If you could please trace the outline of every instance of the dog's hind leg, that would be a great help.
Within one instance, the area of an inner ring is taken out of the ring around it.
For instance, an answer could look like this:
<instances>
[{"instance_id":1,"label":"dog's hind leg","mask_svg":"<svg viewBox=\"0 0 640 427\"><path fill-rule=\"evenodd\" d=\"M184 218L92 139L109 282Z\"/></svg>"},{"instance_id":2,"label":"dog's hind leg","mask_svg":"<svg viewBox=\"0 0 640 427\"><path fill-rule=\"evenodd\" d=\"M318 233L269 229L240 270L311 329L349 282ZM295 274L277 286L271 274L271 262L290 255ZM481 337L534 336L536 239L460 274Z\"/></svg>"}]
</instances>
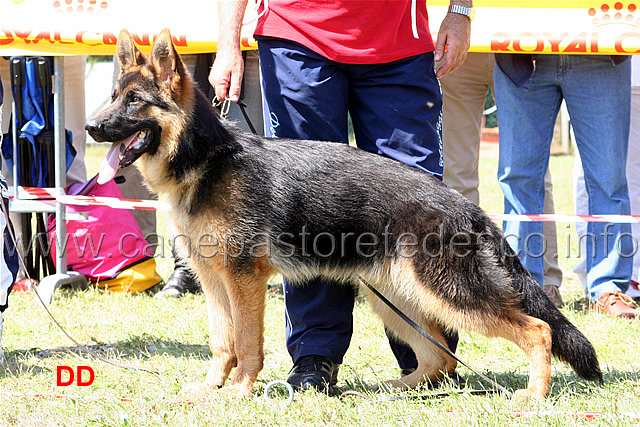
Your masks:
<instances>
[{"instance_id":1,"label":"dog's hind leg","mask_svg":"<svg viewBox=\"0 0 640 427\"><path fill-rule=\"evenodd\" d=\"M395 331L394 333L400 336L404 335L409 341L413 351L415 352L418 365L415 371L397 380L390 380L385 383L390 387L404 389L413 388L423 383L428 382L434 383L455 370L457 363L454 359L447 355L421 335L416 336L410 331L401 332ZM436 324L432 323L421 327L445 347L448 346L439 327Z\"/></svg>"},{"instance_id":2,"label":"dog's hind leg","mask_svg":"<svg viewBox=\"0 0 640 427\"><path fill-rule=\"evenodd\" d=\"M415 371L397 380L391 380L384 383L388 386L403 389L412 388L424 382L435 382L443 378L446 374L454 371L457 364L456 360L445 354L402 319L367 289L363 288L367 295L367 299L373 310L380 316L388 330L396 337L409 344L416 356L418 362L418 366ZM391 297L392 301L400 310L443 345L448 346L440 328L436 323L427 320L422 312L415 307L403 302L400 298Z\"/></svg>"},{"instance_id":3,"label":"dog's hind leg","mask_svg":"<svg viewBox=\"0 0 640 427\"><path fill-rule=\"evenodd\" d=\"M488 336L502 337L513 342L524 351L530 361L530 369L529 380L527 389L517 390L514 397L519 401L536 400L543 400L549 391L551 374L551 350L552 340L551 329L546 322L521 312L510 315L511 319L487 319L486 324L493 323L494 327L484 333Z\"/></svg>"}]
</instances>

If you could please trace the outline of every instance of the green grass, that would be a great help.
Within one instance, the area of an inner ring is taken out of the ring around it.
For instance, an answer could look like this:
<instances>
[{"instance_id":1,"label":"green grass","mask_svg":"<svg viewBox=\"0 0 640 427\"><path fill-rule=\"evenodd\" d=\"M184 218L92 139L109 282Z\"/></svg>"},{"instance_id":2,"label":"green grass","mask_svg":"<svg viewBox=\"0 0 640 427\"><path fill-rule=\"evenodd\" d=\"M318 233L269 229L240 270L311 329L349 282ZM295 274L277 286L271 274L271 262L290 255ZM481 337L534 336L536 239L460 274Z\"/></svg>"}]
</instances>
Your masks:
<instances>
[{"instance_id":1,"label":"green grass","mask_svg":"<svg viewBox=\"0 0 640 427\"><path fill-rule=\"evenodd\" d=\"M376 403L353 397L340 399L313 392L297 394L291 406L284 407L285 394L276 389L273 398L274 408L261 394L268 381L286 378L291 362L284 345L284 316L282 295L272 290L267 301L265 352L265 367L259 378L254 395L241 401L216 400L196 405L181 403L177 394L184 383L203 380L209 357L204 296L188 296L179 300L155 300L145 295L127 296L106 293L95 289L81 292L59 290L50 309L72 336L102 355L119 363L157 370L160 375L121 369L98 361L78 350L51 321L32 294L13 293L5 317L4 347L8 365L4 372L0 368L0 425L257 425L407 425L593 425L630 425L629 418L617 417L588 421L567 416L564 412L589 411L616 413L640 409L639 322L611 319L588 310L583 302L580 285L571 271L577 260L560 256L560 263L566 274L562 292L567 304L562 310L592 341L597 349L605 375L603 385L584 382L561 363L554 363L552 388L549 399L528 409L555 412L517 419L510 411L521 408L501 395L477 396L464 393L437 399L419 399L430 391L424 389L399 394L406 399ZM344 391L352 389L364 392L381 380L397 377L399 373L385 338L382 326L363 303L356 304L354 337L340 371L339 386ZM521 351L509 342L462 334L458 354L465 361L510 389L521 388L527 383L528 365ZM571 156L554 156L551 161L558 212L571 213ZM496 159L482 159L482 204L489 213L499 213L502 208L502 198L495 181ZM58 365L90 365L95 371L95 382L89 387L57 387L55 373ZM95 172L105 148L91 146L88 150L88 168ZM465 368L459 368L471 388L483 388L482 382ZM565 223L559 225L560 254L567 254L562 233L570 232ZM171 270L171 259L159 259L161 273L165 278ZM160 230L165 229L165 214L159 214Z\"/></svg>"}]
</instances>

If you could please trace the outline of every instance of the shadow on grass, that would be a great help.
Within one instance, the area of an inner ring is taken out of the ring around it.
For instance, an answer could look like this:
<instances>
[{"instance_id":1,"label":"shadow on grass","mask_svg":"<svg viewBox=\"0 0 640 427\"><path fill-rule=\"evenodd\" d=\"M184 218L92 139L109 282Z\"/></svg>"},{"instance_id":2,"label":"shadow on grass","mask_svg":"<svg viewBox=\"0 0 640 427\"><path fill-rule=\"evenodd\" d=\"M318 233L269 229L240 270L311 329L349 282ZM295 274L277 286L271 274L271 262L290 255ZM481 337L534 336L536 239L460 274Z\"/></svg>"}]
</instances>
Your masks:
<instances>
[{"instance_id":1,"label":"shadow on grass","mask_svg":"<svg viewBox=\"0 0 640 427\"><path fill-rule=\"evenodd\" d=\"M428 383L411 390L388 390L382 381L373 384L364 382L354 371L356 377L351 381L347 380L345 386L338 387L335 394L339 395L352 392L360 393L378 401L393 400L419 400L442 399L457 394L489 395L502 393L484 381L478 376L473 374L461 377L459 382L446 378L435 384ZM528 375L506 373L496 374L486 373L487 376L510 391L525 387L528 380Z\"/></svg>"},{"instance_id":2,"label":"shadow on grass","mask_svg":"<svg viewBox=\"0 0 640 427\"><path fill-rule=\"evenodd\" d=\"M133 336L126 340L107 343L83 344L85 348L107 359L119 362L129 359L142 360L160 356L168 356L178 358L193 358L208 360L211 354L208 345L185 344L167 340L161 340L145 334L141 336ZM26 373L33 376L43 373L53 372L50 368L42 367L29 361L33 358L42 360L49 359L62 359L79 355L83 357L91 358L87 351L77 346L63 346L50 349L31 348L26 350L4 351L5 363L4 370L0 365L0 378L9 375L22 375Z\"/></svg>"},{"instance_id":3,"label":"shadow on grass","mask_svg":"<svg viewBox=\"0 0 640 427\"><path fill-rule=\"evenodd\" d=\"M346 393L355 392L355 395L377 401L406 400L421 400L440 399L459 394L489 395L502 393L473 373L465 376L461 385L450 380L446 380L441 383L433 385L424 385L415 389L406 391L398 390L389 391L381 387L382 383L373 384L364 382L356 373L352 372L356 378L351 380L346 380L346 385L338 387L334 390L333 395L340 396ZM586 381L573 373L565 374L553 373L551 380L551 385L548 397L552 398L564 394L581 395L588 396L594 393L597 389L629 382L640 382L640 371L607 370L603 374L604 378L602 383ZM529 378L528 374L505 372L501 373L484 373L489 377L512 393L519 389L526 388Z\"/></svg>"}]
</instances>

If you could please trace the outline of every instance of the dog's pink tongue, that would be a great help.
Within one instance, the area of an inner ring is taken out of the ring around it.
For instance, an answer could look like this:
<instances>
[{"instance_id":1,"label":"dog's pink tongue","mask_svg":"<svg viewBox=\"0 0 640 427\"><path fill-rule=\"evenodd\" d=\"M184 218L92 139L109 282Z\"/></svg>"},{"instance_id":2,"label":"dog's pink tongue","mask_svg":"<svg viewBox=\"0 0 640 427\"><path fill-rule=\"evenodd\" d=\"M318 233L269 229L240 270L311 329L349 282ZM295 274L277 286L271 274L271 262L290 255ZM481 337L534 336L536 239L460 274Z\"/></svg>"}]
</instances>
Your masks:
<instances>
[{"instance_id":1,"label":"dog's pink tongue","mask_svg":"<svg viewBox=\"0 0 640 427\"><path fill-rule=\"evenodd\" d=\"M98 184L103 184L114 178L117 172L119 165L121 152L125 150L125 144L121 142L116 142L111 145L105 157L101 162L99 175L97 180Z\"/></svg>"}]
</instances>

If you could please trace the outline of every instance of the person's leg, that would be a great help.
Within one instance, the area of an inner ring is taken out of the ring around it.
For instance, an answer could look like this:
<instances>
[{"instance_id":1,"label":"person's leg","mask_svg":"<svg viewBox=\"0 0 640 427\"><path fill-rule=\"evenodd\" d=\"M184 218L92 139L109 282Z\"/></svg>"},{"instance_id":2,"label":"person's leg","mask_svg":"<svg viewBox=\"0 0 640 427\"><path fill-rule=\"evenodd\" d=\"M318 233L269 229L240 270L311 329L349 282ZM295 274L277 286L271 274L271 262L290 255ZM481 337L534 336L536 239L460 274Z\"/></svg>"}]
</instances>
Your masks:
<instances>
[{"instance_id":1,"label":"person's leg","mask_svg":"<svg viewBox=\"0 0 640 427\"><path fill-rule=\"evenodd\" d=\"M479 181L478 168L482 118L487 92L493 83L494 55L485 53L469 53L464 63L456 70L440 79L443 97L443 122L442 126L444 167L444 182L478 206L480 197L478 191Z\"/></svg>"},{"instance_id":2,"label":"person's leg","mask_svg":"<svg viewBox=\"0 0 640 427\"><path fill-rule=\"evenodd\" d=\"M495 95L498 108L499 136L499 155L498 180L504 195L505 214L542 214L544 209L545 189L544 178L548 168L549 155L554 126L561 102L561 93L557 85L557 62L552 55L539 55L535 73L528 92L518 88L500 68L496 66L494 74ZM544 265L543 255L546 249L542 222L504 221L504 231L510 244L518 254L523 264L541 286L543 285Z\"/></svg>"},{"instance_id":3,"label":"person's leg","mask_svg":"<svg viewBox=\"0 0 640 427\"><path fill-rule=\"evenodd\" d=\"M259 44L260 64L262 76L266 130L267 136L287 138L347 142L347 82L338 65L294 43L276 39L260 39ZM295 386L325 388L322 382L333 383L338 369L315 356L327 357L334 364L340 364L348 348L352 333L353 325L352 313L355 294L355 288L319 279L303 284L298 283L294 285L285 279L284 284L286 319L286 334L287 348L294 362L294 369L289 379ZM323 370L325 375L318 375Z\"/></svg>"},{"instance_id":4,"label":"person's leg","mask_svg":"<svg viewBox=\"0 0 640 427\"><path fill-rule=\"evenodd\" d=\"M429 53L385 64L349 66L350 85L349 100L349 110L353 123L356 141L359 148L389 157L442 179L443 166L441 129L442 123L442 94L433 70L433 54Z\"/></svg>"},{"instance_id":5,"label":"person's leg","mask_svg":"<svg viewBox=\"0 0 640 427\"><path fill-rule=\"evenodd\" d=\"M628 184L630 203L630 211L632 215L640 215L640 86L634 86L631 91L631 119L626 172ZM584 179L584 173L579 154L576 154L573 176L574 186L574 201L576 214L588 214L589 201ZM587 283L586 240L580 236L588 236L588 223L576 223L576 234L580 242L580 261L573 270L578 276L584 288L585 296L589 297L589 288ZM625 293L635 299L640 296L640 292L637 287L638 277L638 268L640 264L640 252L637 248L640 237L640 224L631 224L635 254L633 260L633 270L631 278L632 282Z\"/></svg>"},{"instance_id":6,"label":"person's leg","mask_svg":"<svg viewBox=\"0 0 640 427\"><path fill-rule=\"evenodd\" d=\"M367 66L359 65L347 67L350 84L349 101L349 110L352 118L357 146L367 151L385 155L438 177L442 177L441 136L441 116L442 97L438 83L434 73L433 54L426 54L386 64ZM415 368L418 363L412 350L405 344L392 339L390 343L393 352L400 366L404 370ZM444 334L449 346L454 352L457 345L457 334Z\"/></svg>"},{"instance_id":7,"label":"person's leg","mask_svg":"<svg viewBox=\"0 0 640 427\"><path fill-rule=\"evenodd\" d=\"M347 81L339 64L330 61L295 43L273 38L260 38L259 43L260 66L262 77L264 116L266 127L266 136L282 138L308 139L348 143L347 115Z\"/></svg>"},{"instance_id":8,"label":"person's leg","mask_svg":"<svg viewBox=\"0 0 640 427\"><path fill-rule=\"evenodd\" d=\"M633 86L631 96L631 120L626 173L628 184L630 203L630 211L632 215L640 215L640 86ZM632 280L635 285L627 290L627 294L635 298L640 297L640 290L638 289L640 262L640 250L637 245L640 239L640 224L636 223L631 226L635 244L635 254L633 260L633 267ZM634 57L634 67L640 63L636 62Z\"/></svg>"},{"instance_id":9,"label":"person's leg","mask_svg":"<svg viewBox=\"0 0 640 427\"><path fill-rule=\"evenodd\" d=\"M629 214L629 201L626 177L626 165L630 117L630 60L614 66L607 56L566 56L564 67L566 72L562 87L571 119L584 170L585 185L589 196L589 214ZM630 224L606 223L589 223L588 232L595 244L587 243L587 281L590 299L594 302L607 293L626 291L631 277L633 249Z\"/></svg>"},{"instance_id":10,"label":"person's leg","mask_svg":"<svg viewBox=\"0 0 640 427\"><path fill-rule=\"evenodd\" d=\"M543 269L544 274L543 283L543 289L545 293L558 308L563 304L559 289L562 283L563 274L558 263L557 226L555 222L543 222L543 233L547 248L544 254ZM553 189L550 171L548 169L545 178L545 195L543 212L546 214L554 214L555 210L553 196Z\"/></svg>"},{"instance_id":11,"label":"person's leg","mask_svg":"<svg viewBox=\"0 0 640 427\"><path fill-rule=\"evenodd\" d=\"M588 215L588 196L585 185L584 178L584 173L579 152L576 152L572 174L574 201L575 213L578 215ZM587 238L588 224L583 222L575 223L576 236L579 247L578 257L580 260L573 270L577 275L583 286L585 297L588 297L588 289L586 275L586 248Z\"/></svg>"}]
</instances>

